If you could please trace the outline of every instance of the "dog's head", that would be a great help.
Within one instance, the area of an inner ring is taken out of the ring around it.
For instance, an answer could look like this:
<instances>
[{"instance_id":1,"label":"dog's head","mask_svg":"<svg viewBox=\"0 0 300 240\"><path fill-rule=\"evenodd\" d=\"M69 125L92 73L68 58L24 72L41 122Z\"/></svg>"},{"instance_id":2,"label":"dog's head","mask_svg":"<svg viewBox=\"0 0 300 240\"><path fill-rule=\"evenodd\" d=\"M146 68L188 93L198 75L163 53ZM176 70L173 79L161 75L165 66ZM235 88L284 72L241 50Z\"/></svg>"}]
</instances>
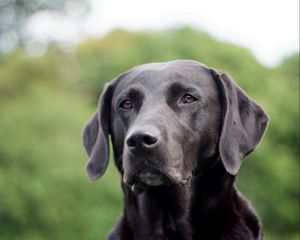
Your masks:
<instances>
[{"instance_id":1,"label":"dog's head","mask_svg":"<svg viewBox=\"0 0 300 240\"><path fill-rule=\"evenodd\" d=\"M239 88L227 74L218 72L194 61L179 60L170 62L147 64L136 67L122 74L106 86L101 96L98 110L84 129L84 146L90 158L87 167L88 175L94 180L102 176L107 167L109 159L109 145L108 136L111 135L116 163L123 177L123 181L129 185L138 184L143 187L159 186L169 184L185 184L196 169L203 170L215 164L214 159L220 159L228 173L234 175L238 172L243 158L257 147L267 127L268 118L264 111Z\"/></svg>"}]
</instances>

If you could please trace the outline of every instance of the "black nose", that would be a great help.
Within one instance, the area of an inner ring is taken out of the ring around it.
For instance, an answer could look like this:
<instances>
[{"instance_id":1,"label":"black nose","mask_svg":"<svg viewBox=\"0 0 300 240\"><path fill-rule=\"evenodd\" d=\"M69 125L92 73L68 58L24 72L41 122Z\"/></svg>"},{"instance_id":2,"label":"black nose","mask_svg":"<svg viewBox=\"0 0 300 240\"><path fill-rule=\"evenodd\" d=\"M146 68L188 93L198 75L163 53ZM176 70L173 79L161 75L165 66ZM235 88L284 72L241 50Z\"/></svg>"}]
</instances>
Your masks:
<instances>
[{"instance_id":1,"label":"black nose","mask_svg":"<svg viewBox=\"0 0 300 240\"><path fill-rule=\"evenodd\" d=\"M158 129L155 127L149 126L147 127L142 127L133 129L128 136L126 142L126 143L130 150L137 149L150 149L154 147L159 141L160 137L160 133Z\"/></svg>"}]
</instances>

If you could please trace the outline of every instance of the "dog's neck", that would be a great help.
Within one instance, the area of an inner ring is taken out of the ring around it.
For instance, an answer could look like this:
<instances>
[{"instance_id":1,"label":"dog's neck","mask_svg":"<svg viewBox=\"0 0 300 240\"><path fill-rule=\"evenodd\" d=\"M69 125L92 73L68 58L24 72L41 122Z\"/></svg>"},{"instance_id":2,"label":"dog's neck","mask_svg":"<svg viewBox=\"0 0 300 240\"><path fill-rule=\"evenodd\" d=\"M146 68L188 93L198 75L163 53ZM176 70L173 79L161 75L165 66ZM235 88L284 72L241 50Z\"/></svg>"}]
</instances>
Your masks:
<instances>
[{"instance_id":1,"label":"dog's neck","mask_svg":"<svg viewBox=\"0 0 300 240\"><path fill-rule=\"evenodd\" d=\"M163 239L175 239L187 240L192 239L192 232L196 233L194 228L199 228L199 223L205 223L205 217L210 221L211 216L217 217L221 217L227 213L232 212L232 208L230 199L232 197L234 177L227 174L221 163L218 163L215 167L207 172L202 173L195 176L190 186L169 186L149 189L137 194L132 192L129 187L124 186L126 206L125 213L124 219L128 222L128 227L134 230L134 239L154 239L158 240ZM193 219L191 219L190 215L193 215Z\"/></svg>"},{"instance_id":2,"label":"dog's neck","mask_svg":"<svg viewBox=\"0 0 300 240\"><path fill-rule=\"evenodd\" d=\"M155 188L146 190L136 195L127 188L125 192L126 207L131 209L125 209L125 217L129 224L131 229L134 234L134 239L159 240L165 239L182 240L187 240L191 239L191 232L189 214L191 201L190 190L188 187L171 186Z\"/></svg>"},{"instance_id":3,"label":"dog's neck","mask_svg":"<svg viewBox=\"0 0 300 240\"><path fill-rule=\"evenodd\" d=\"M221 161L219 161L214 168L208 171L201 174L195 178L193 186L193 198L191 199L192 203L193 213L193 219L191 219L192 225L196 232L205 232L210 230L209 225L213 226L216 231L218 223L222 224L230 219L232 214L235 213L235 207L234 197L236 193L236 190L234 186L235 177L226 172Z\"/></svg>"}]
</instances>

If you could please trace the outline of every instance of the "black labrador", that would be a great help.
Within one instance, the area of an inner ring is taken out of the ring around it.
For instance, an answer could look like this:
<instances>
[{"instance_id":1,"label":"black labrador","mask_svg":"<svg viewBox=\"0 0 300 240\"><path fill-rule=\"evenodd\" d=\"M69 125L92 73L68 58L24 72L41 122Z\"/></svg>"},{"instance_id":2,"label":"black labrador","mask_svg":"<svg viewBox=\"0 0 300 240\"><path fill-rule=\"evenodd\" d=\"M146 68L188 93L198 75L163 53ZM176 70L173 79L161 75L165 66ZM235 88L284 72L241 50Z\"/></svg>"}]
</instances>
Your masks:
<instances>
[{"instance_id":1,"label":"black labrador","mask_svg":"<svg viewBox=\"0 0 300 240\"><path fill-rule=\"evenodd\" d=\"M109 236L110 240L255 240L262 239L262 229L259 219L247 200L237 191L234 185L235 177L244 158L256 148L263 136L268 124L268 117L262 108L247 96L226 73L222 73L194 61L184 60L176 60L171 62L147 64L135 67L120 75L107 85L100 98L99 108L84 130L84 145L89 157L87 172L92 180L96 180L104 174L109 161L109 134L111 135L116 165L122 177L122 187L124 194L124 213L116 226Z\"/></svg>"}]
</instances>

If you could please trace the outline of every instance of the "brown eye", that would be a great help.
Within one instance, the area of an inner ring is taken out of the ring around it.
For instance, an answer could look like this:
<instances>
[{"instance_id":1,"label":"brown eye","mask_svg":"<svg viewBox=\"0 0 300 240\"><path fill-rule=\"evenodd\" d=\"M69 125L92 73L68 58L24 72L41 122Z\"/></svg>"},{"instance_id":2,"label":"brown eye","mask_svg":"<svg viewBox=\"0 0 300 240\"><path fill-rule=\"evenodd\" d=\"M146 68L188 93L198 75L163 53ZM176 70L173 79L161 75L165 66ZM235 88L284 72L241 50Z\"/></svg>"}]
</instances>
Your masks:
<instances>
[{"instance_id":1,"label":"brown eye","mask_svg":"<svg viewBox=\"0 0 300 240\"><path fill-rule=\"evenodd\" d=\"M181 102L184 104L188 104L193 102L197 100L195 97L189 94L186 94L182 97Z\"/></svg>"},{"instance_id":2,"label":"brown eye","mask_svg":"<svg viewBox=\"0 0 300 240\"><path fill-rule=\"evenodd\" d=\"M127 100L123 100L120 104L119 107L124 109L128 110L133 108L133 104L131 103L129 99L125 99Z\"/></svg>"}]
</instances>

